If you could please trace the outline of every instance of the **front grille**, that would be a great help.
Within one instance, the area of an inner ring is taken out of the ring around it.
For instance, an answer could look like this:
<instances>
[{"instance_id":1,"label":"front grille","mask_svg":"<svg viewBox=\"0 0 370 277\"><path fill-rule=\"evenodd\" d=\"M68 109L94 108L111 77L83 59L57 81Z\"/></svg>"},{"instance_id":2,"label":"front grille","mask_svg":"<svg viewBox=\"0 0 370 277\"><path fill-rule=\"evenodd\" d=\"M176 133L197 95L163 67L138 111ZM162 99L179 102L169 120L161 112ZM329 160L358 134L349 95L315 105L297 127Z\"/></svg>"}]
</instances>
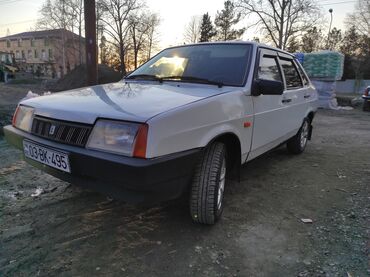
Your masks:
<instances>
[{"instance_id":1,"label":"front grille","mask_svg":"<svg viewBox=\"0 0 370 277\"><path fill-rule=\"evenodd\" d=\"M89 136L92 128L92 126L84 124L67 122L40 117L34 117L31 132L34 135L50 140L62 143L67 144L83 147L86 145Z\"/></svg>"}]
</instances>

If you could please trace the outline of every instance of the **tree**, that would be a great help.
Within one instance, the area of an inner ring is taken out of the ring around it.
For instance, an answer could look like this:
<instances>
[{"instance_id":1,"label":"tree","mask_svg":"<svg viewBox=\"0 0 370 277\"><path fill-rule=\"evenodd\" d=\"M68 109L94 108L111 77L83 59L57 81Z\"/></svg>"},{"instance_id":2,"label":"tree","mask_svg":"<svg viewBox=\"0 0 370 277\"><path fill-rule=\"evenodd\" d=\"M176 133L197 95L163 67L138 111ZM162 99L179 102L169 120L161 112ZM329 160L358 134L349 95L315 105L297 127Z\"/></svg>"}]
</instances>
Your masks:
<instances>
[{"instance_id":1,"label":"tree","mask_svg":"<svg viewBox=\"0 0 370 277\"><path fill-rule=\"evenodd\" d=\"M322 31L316 27L315 27L308 29L303 35L301 39L302 42L301 51L306 53L310 53L322 49L323 38Z\"/></svg>"},{"instance_id":2,"label":"tree","mask_svg":"<svg viewBox=\"0 0 370 277\"><path fill-rule=\"evenodd\" d=\"M293 36L291 37L290 38L288 42L287 48L286 50L291 53L293 53L297 52L300 48L300 43L298 39L297 41L297 37Z\"/></svg>"},{"instance_id":3,"label":"tree","mask_svg":"<svg viewBox=\"0 0 370 277\"><path fill-rule=\"evenodd\" d=\"M139 3L138 0L101 0L100 3L104 12L102 16L101 20L106 27L104 32L110 36L119 52L120 66L120 70L124 76L126 73L125 57L126 53L126 41L128 40L129 32L129 27L128 20L130 15L136 10L143 7L143 4Z\"/></svg>"},{"instance_id":4,"label":"tree","mask_svg":"<svg viewBox=\"0 0 370 277\"><path fill-rule=\"evenodd\" d=\"M100 45L99 43L100 53L100 63L105 65L108 64L108 53L107 55L108 49L108 45L107 40L104 35L102 35Z\"/></svg>"},{"instance_id":5,"label":"tree","mask_svg":"<svg viewBox=\"0 0 370 277\"><path fill-rule=\"evenodd\" d=\"M104 56L106 64L110 67L114 68L114 69L119 71L120 69L121 64L119 54L119 50L116 45L112 44L107 44L106 48L105 46Z\"/></svg>"},{"instance_id":6,"label":"tree","mask_svg":"<svg viewBox=\"0 0 370 277\"><path fill-rule=\"evenodd\" d=\"M79 43L78 48L80 65L81 64L83 63L82 44L83 46L82 34L82 30L84 22L84 5L83 0L71 0L69 4L71 8L71 16L75 22L76 22L78 31L79 39Z\"/></svg>"},{"instance_id":7,"label":"tree","mask_svg":"<svg viewBox=\"0 0 370 277\"><path fill-rule=\"evenodd\" d=\"M80 35L82 35L83 15L83 5L82 0L47 0L42 6L40 12L40 16L35 27L42 30L49 29L62 29L61 34L61 44L60 46L62 54L62 58L63 70L62 75L67 72L67 68L68 62L66 50L68 41L68 38L66 38L66 32L63 30L68 30L74 33L77 27ZM82 61L82 50L81 46L82 42L80 36L80 40L78 41L78 45L80 60L80 64ZM69 48L76 48L74 38L69 43ZM76 55L76 51L72 52Z\"/></svg>"},{"instance_id":8,"label":"tree","mask_svg":"<svg viewBox=\"0 0 370 277\"><path fill-rule=\"evenodd\" d=\"M102 0L96 0L96 40L98 45L99 43L99 47L98 52L99 50L98 56L100 56L100 59L102 63L102 55L106 57L106 51L108 42L107 38L104 34L105 28L105 24L101 20L105 12L104 7L102 3ZM101 51L105 51L105 53L101 53Z\"/></svg>"},{"instance_id":9,"label":"tree","mask_svg":"<svg viewBox=\"0 0 370 277\"><path fill-rule=\"evenodd\" d=\"M256 36L252 38L252 41L259 43L261 42L259 37L256 37Z\"/></svg>"},{"instance_id":10,"label":"tree","mask_svg":"<svg viewBox=\"0 0 370 277\"><path fill-rule=\"evenodd\" d=\"M200 35L199 42L207 42L211 40L216 34L217 33L213 25L210 17L208 13L204 14L203 14L201 23L200 28Z\"/></svg>"},{"instance_id":11,"label":"tree","mask_svg":"<svg viewBox=\"0 0 370 277\"><path fill-rule=\"evenodd\" d=\"M326 49L338 51L340 46L341 40L342 42L342 37L341 30L334 27L329 34L328 37L326 45Z\"/></svg>"},{"instance_id":12,"label":"tree","mask_svg":"<svg viewBox=\"0 0 370 277\"><path fill-rule=\"evenodd\" d=\"M356 3L354 12L347 15L346 21L347 25L351 27L354 26L357 32L368 37L370 37L370 0L357 0L357 3Z\"/></svg>"},{"instance_id":13,"label":"tree","mask_svg":"<svg viewBox=\"0 0 370 277\"><path fill-rule=\"evenodd\" d=\"M42 6L39 12L40 16L36 24L36 28L41 30L52 29L64 29L69 30L73 29L73 25L69 24L71 23L70 12L66 10L69 6L67 0L55 1L47 0Z\"/></svg>"},{"instance_id":14,"label":"tree","mask_svg":"<svg viewBox=\"0 0 370 277\"><path fill-rule=\"evenodd\" d=\"M241 37L245 31L245 28L237 29L233 29L233 26L237 24L241 19L241 13L237 13L233 3L229 0L224 2L224 9L217 12L215 20L215 24L217 32L217 36L218 40L224 40L224 41L237 39Z\"/></svg>"},{"instance_id":15,"label":"tree","mask_svg":"<svg viewBox=\"0 0 370 277\"><path fill-rule=\"evenodd\" d=\"M357 27L353 26L348 30L346 31L343 40L340 50L345 56L344 74L344 78L357 78L355 79L370 78L370 39L368 36L357 33Z\"/></svg>"},{"instance_id":16,"label":"tree","mask_svg":"<svg viewBox=\"0 0 370 277\"><path fill-rule=\"evenodd\" d=\"M184 33L184 39L185 43L197 43L199 39L200 33L200 21L198 16L192 16L188 24L186 25Z\"/></svg>"},{"instance_id":17,"label":"tree","mask_svg":"<svg viewBox=\"0 0 370 277\"><path fill-rule=\"evenodd\" d=\"M139 66L138 65L139 52L143 50L147 44L147 35L149 31L150 27L150 17L147 16L146 13L142 13L144 14L140 14L132 15L129 19L129 30L132 44L132 48L134 57L134 67L135 69Z\"/></svg>"},{"instance_id":18,"label":"tree","mask_svg":"<svg viewBox=\"0 0 370 277\"><path fill-rule=\"evenodd\" d=\"M155 48L157 43L158 43L158 35L157 31L158 27L160 24L160 18L158 14L154 13L153 13L148 16L148 20L149 28L146 35L147 37L147 55L146 60L148 60L150 59L152 54L153 48Z\"/></svg>"},{"instance_id":19,"label":"tree","mask_svg":"<svg viewBox=\"0 0 370 277\"><path fill-rule=\"evenodd\" d=\"M245 15L256 15L257 19L255 25L260 27L262 31L266 33L266 38L270 41L277 47L282 49L286 49L290 38L296 36L305 31L316 26L321 17L319 8L314 0L237 0L237 5Z\"/></svg>"}]
</instances>

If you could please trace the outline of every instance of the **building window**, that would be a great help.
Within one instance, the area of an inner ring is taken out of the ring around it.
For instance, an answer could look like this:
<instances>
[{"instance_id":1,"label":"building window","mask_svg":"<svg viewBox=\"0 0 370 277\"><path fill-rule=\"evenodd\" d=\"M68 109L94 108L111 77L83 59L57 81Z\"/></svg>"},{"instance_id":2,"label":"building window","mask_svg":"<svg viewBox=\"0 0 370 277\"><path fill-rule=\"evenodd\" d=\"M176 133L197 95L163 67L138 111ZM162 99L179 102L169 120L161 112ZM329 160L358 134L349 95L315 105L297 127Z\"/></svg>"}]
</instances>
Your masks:
<instances>
[{"instance_id":1,"label":"building window","mask_svg":"<svg viewBox=\"0 0 370 277\"><path fill-rule=\"evenodd\" d=\"M31 59L32 59L33 55L32 57L32 50L28 50L28 58Z\"/></svg>"},{"instance_id":2,"label":"building window","mask_svg":"<svg viewBox=\"0 0 370 277\"><path fill-rule=\"evenodd\" d=\"M52 49L48 49L48 55L49 59L53 59L53 50Z\"/></svg>"},{"instance_id":3,"label":"building window","mask_svg":"<svg viewBox=\"0 0 370 277\"><path fill-rule=\"evenodd\" d=\"M44 40L44 46L49 46L50 45L50 41L48 37L47 36Z\"/></svg>"},{"instance_id":4,"label":"building window","mask_svg":"<svg viewBox=\"0 0 370 277\"><path fill-rule=\"evenodd\" d=\"M36 48L34 51L34 58L38 58L38 53Z\"/></svg>"},{"instance_id":5,"label":"building window","mask_svg":"<svg viewBox=\"0 0 370 277\"><path fill-rule=\"evenodd\" d=\"M7 48L10 48L11 46L11 41L9 40L7 40Z\"/></svg>"},{"instance_id":6,"label":"building window","mask_svg":"<svg viewBox=\"0 0 370 277\"><path fill-rule=\"evenodd\" d=\"M42 60L46 60L47 59L46 55L46 51L43 49L42 48L41 55Z\"/></svg>"},{"instance_id":7,"label":"building window","mask_svg":"<svg viewBox=\"0 0 370 277\"><path fill-rule=\"evenodd\" d=\"M33 37L30 41L31 43L31 47L34 47L35 45L35 40Z\"/></svg>"},{"instance_id":8,"label":"building window","mask_svg":"<svg viewBox=\"0 0 370 277\"><path fill-rule=\"evenodd\" d=\"M25 51L23 50L21 51L22 55L22 59L25 59Z\"/></svg>"},{"instance_id":9,"label":"building window","mask_svg":"<svg viewBox=\"0 0 370 277\"><path fill-rule=\"evenodd\" d=\"M22 46L22 39L18 39L17 43L19 48L20 47Z\"/></svg>"}]
</instances>

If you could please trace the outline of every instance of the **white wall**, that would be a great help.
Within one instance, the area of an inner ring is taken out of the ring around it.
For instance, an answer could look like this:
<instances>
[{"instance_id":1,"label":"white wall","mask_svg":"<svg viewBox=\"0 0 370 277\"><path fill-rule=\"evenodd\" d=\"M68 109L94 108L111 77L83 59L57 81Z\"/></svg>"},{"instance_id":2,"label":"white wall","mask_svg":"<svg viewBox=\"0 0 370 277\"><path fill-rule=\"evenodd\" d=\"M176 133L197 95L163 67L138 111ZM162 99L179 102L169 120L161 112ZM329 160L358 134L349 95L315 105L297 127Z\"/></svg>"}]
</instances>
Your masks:
<instances>
[{"instance_id":1,"label":"white wall","mask_svg":"<svg viewBox=\"0 0 370 277\"><path fill-rule=\"evenodd\" d=\"M352 80L348 79L344 81L337 81L336 86L336 92L337 94L350 93L355 93L362 94L367 86L370 86L370 80Z\"/></svg>"}]
</instances>

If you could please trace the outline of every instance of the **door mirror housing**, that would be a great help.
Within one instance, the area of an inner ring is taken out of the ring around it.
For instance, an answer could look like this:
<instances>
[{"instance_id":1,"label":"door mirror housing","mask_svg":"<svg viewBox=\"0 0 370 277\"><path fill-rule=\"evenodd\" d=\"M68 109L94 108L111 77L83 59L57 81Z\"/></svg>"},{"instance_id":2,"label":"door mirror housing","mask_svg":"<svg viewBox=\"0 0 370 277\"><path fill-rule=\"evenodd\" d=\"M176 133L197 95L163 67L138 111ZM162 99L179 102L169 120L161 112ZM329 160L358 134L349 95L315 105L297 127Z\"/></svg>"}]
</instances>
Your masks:
<instances>
[{"instance_id":1,"label":"door mirror housing","mask_svg":"<svg viewBox=\"0 0 370 277\"><path fill-rule=\"evenodd\" d=\"M265 95L282 95L284 90L284 86L282 82L280 81L269 80L261 79L256 79L254 85L252 92L253 97L254 96Z\"/></svg>"}]
</instances>

